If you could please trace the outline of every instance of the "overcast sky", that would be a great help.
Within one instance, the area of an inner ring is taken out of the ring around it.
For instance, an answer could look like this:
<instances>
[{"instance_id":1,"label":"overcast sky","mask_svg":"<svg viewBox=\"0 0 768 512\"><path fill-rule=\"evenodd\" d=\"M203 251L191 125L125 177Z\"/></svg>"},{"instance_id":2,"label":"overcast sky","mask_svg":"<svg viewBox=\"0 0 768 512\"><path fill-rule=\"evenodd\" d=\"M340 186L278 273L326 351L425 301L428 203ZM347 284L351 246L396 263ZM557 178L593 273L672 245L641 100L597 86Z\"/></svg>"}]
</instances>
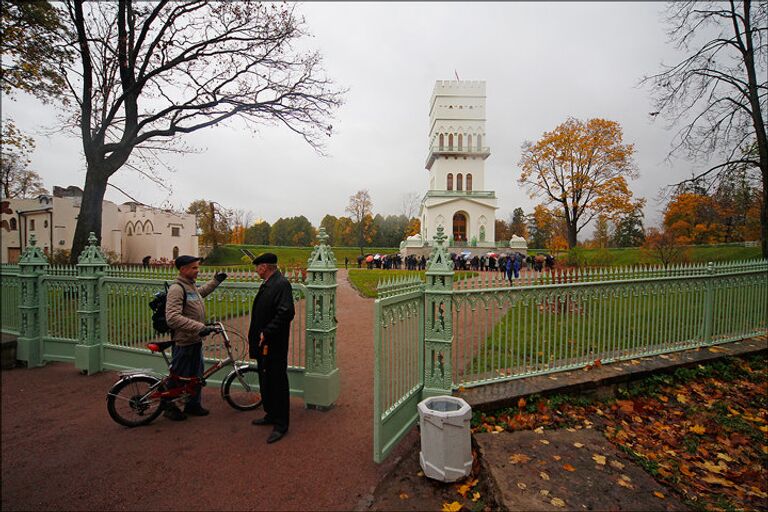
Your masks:
<instances>
[{"instance_id":1,"label":"overcast sky","mask_svg":"<svg viewBox=\"0 0 768 512\"><path fill-rule=\"evenodd\" d=\"M207 129L185 139L201 152L173 158L172 195L127 170L121 170L111 181L145 203L159 205L166 199L178 208L200 198L217 201L228 207L247 210L271 223L280 217L305 215L316 227L325 213L342 216L350 195L361 189L369 189L376 214L400 214L403 195L412 191L424 195L429 179L424 165L427 154L428 104L435 80L455 79L487 81L487 143L492 152L486 163L486 188L496 191L499 208L497 217L507 218L516 206L530 213L539 200L531 199L518 184L520 147L525 140L535 141L571 116L581 119L602 117L622 124L625 143L634 143L640 178L630 184L636 196L647 198L646 226L658 224L661 205L655 200L661 187L690 175L693 165L683 159L665 163L673 133L663 120L652 121L648 90L638 86L641 76L659 71L661 62L671 63L679 56L667 42L660 15L666 4L654 2L544 3L315 3L299 6L314 37L310 42L321 51L329 77L350 90L334 122L325 157L319 156L294 133L283 127L264 126L255 135L238 124ZM46 137L36 130L54 125L56 110L21 95L17 102L3 100L3 110L38 141L30 167L40 173L46 186L83 185L85 173L80 141L63 135ZM107 192L108 200L123 202L129 199L110 188Z\"/></svg>"}]
</instances>

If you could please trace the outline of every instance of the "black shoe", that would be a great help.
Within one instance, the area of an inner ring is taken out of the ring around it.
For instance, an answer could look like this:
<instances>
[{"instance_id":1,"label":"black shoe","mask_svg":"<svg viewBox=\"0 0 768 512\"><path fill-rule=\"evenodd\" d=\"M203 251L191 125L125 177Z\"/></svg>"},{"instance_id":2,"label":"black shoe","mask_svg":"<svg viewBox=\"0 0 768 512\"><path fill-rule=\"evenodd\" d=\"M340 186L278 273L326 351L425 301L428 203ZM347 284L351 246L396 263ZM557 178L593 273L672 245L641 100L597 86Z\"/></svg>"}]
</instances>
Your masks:
<instances>
[{"instance_id":1,"label":"black shoe","mask_svg":"<svg viewBox=\"0 0 768 512\"><path fill-rule=\"evenodd\" d=\"M173 421L182 421L187 419L187 415L175 406L170 406L165 409L163 414L165 417Z\"/></svg>"},{"instance_id":2,"label":"black shoe","mask_svg":"<svg viewBox=\"0 0 768 512\"><path fill-rule=\"evenodd\" d=\"M211 412L199 405L194 406L187 406L184 411L185 414L193 416L206 416Z\"/></svg>"},{"instance_id":3,"label":"black shoe","mask_svg":"<svg viewBox=\"0 0 768 512\"><path fill-rule=\"evenodd\" d=\"M269 436L267 440L268 445L278 441L284 437L287 432L288 431L285 431L273 430Z\"/></svg>"},{"instance_id":4,"label":"black shoe","mask_svg":"<svg viewBox=\"0 0 768 512\"><path fill-rule=\"evenodd\" d=\"M258 426L271 425L274 423L273 421L265 416L266 417L258 418L251 421L252 425Z\"/></svg>"}]
</instances>

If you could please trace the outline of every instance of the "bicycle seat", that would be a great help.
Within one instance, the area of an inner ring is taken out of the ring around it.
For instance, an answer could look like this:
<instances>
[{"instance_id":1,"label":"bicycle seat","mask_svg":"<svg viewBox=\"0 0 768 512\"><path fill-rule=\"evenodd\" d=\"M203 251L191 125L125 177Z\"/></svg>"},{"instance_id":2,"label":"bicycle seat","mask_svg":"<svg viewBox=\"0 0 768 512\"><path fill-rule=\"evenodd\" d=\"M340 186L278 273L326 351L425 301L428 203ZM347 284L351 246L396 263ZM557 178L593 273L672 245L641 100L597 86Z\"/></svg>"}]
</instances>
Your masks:
<instances>
[{"instance_id":1,"label":"bicycle seat","mask_svg":"<svg viewBox=\"0 0 768 512\"><path fill-rule=\"evenodd\" d=\"M176 341L172 340L167 341L152 343L147 344L147 348L152 352L161 352L174 345Z\"/></svg>"}]
</instances>

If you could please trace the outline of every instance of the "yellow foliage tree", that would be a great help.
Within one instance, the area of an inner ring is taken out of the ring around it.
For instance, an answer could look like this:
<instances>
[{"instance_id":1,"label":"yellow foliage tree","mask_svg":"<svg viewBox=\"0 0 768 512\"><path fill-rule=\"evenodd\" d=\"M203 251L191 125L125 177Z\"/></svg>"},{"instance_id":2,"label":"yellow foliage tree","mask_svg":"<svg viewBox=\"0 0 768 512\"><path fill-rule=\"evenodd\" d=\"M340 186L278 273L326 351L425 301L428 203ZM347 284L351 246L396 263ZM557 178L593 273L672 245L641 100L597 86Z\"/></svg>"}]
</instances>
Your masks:
<instances>
[{"instance_id":1,"label":"yellow foliage tree","mask_svg":"<svg viewBox=\"0 0 768 512\"><path fill-rule=\"evenodd\" d=\"M617 122L596 118L584 122L570 117L567 121L550 132L546 132L536 144L526 141L522 146L522 156L519 164L522 170L518 183L527 186L531 198L544 197L544 205L556 205L556 215L565 221L567 228L567 245L575 248L579 231L600 213L613 220L630 211L633 204L632 195L626 179L639 176L632 160L634 149L633 144L623 144L622 128Z\"/></svg>"},{"instance_id":2,"label":"yellow foliage tree","mask_svg":"<svg viewBox=\"0 0 768 512\"><path fill-rule=\"evenodd\" d=\"M663 226L674 238L677 244L703 244L718 243L722 241L724 234L724 226L720 224L715 202L712 197L701 194L688 192L678 194L671 199L664 212Z\"/></svg>"}]
</instances>

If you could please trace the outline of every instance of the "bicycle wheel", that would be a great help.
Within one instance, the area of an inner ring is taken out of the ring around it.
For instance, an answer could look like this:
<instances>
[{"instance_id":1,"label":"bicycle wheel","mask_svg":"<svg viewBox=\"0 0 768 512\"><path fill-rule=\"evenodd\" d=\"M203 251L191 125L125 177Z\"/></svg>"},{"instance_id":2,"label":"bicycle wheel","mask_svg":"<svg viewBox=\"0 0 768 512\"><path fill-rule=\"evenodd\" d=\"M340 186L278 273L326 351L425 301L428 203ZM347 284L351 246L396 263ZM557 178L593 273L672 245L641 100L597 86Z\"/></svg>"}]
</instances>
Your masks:
<instances>
[{"instance_id":1,"label":"bicycle wheel","mask_svg":"<svg viewBox=\"0 0 768 512\"><path fill-rule=\"evenodd\" d=\"M161 379L146 375L136 375L119 380L109 391L107 397L107 407L110 417L119 424L129 427L134 427L148 424L156 418L162 411L160 398L143 398Z\"/></svg>"},{"instance_id":2,"label":"bicycle wheel","mask_svg":"<svg viewBox=\"0 0 768 512\"><path fill-rule=\"evenodd\" d=\"M262 399L259 387L258 372L256 368L246 367L236 371L234 370L224 379L222 386L222 396L230 406L238 410L252 410L257 408L262 404ZM246 389L240 379L246 384L249 389ZM238 371L240 375L238 379Z\"/></svg>"}]
</instances>

